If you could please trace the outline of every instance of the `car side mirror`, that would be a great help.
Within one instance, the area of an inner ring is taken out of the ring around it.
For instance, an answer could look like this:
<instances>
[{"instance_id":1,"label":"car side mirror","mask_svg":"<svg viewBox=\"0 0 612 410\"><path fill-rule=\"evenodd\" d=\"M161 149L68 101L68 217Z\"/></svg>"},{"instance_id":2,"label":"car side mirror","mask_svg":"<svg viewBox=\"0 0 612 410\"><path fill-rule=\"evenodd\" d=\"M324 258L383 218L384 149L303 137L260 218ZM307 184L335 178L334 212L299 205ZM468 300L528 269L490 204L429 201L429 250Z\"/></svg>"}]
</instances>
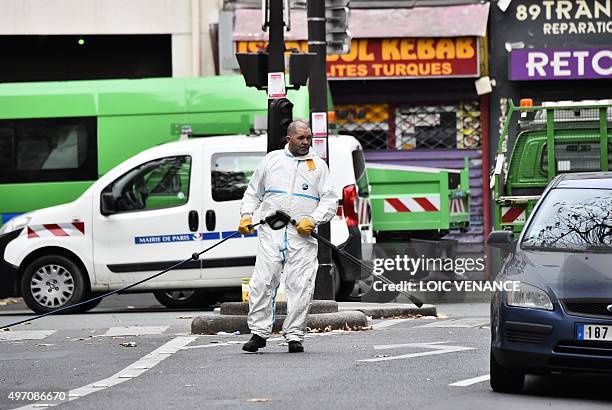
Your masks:
<instances>
[{"instance_id":1,"label":"car side mirror","mask_svg":"<svg viewBox=\"0 0 612 410\"><path fill-rule=\"evenodd\" d=\"M516 244L516 240L514 237L514 233L510 231L500 230L490 232L487 241L487 245L498 248L511 251L515 248Z\"/></svg>"},{"instance_id":2,"label":"car side mirror","mask_svg":"<svg viewBox=\"0 0 612 410\"><path fill-rule=\"evenodd\" d=\"M112 193L113 192L105 192L101 194L100 210L102 215L107 216L113 214L115 211L116 199Z\"/></svg>"}]
</instances>

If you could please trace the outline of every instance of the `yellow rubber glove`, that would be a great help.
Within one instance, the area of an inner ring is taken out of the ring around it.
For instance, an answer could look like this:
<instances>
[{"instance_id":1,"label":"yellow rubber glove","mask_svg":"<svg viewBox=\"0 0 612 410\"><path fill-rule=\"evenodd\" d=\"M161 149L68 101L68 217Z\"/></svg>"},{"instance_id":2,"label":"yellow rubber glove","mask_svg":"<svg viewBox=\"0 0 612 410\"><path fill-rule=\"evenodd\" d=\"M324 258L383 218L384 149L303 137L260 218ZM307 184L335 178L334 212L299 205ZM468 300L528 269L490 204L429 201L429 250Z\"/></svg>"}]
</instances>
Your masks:
<instances>
[{"instance_id":1,"label":"yellow rubber glove","mask_svg":"<svg viewBox=\"0 0 612 410\"><path fill-rule=\"evenodd\" d=\"M308 236L314 230L315 226L314 220L310 217L306 217L308 218L302 218L299 222L296 227L298 233L304 236Z\"/></svg>"},{"instance_id":2,"label":"yellow rubber glove","mask_svg":"<svg viewBox=\"0 0 612 410\"><path fill-rule=\"evenodd\" d=\"M251 216L243 216L240 221L239 226L237 230L240 234L244 235L249 234L253 234L254 230L253 228L249 229L249 226L252 225L252 220Z\"/></svg>"}]
</instances>

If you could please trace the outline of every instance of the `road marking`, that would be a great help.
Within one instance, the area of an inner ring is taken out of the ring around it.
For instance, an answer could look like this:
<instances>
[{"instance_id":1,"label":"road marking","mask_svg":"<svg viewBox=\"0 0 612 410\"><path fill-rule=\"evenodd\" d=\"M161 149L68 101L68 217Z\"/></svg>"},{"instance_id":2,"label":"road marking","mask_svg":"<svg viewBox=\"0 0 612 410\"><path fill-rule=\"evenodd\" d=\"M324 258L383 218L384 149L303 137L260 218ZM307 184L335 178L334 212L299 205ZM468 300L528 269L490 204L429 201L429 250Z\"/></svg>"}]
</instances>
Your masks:
<instances>
[{"instance_id":1,"label":"road marking","mask_svg":"<svg viewBox=\"0 0 612 410\"><path fill-rule=\"evenodd\" d=\"M485 375L457 382L448 385L451 386L464 387L468 386L485 381L487 381L490 379L490 375L486 374L488 375Z\"/></svg>"},{"instance_id":2,"label":"road marking","mask_svg":"<svg viewBox=\"0 0 612 410\"><path fill-rule=\"evenodd\" d=\"M56 330L37 330L35 331L16 331L0 332L0 341L7 341L30 340L38 340L43 339L58 331Z\"/></svg>"},{"instance_id":3,"label":"road marking","mask_svg":"<svg viewBox=\"0 0 612 410\"><path fill-rule=\"evenodd\" d=\"M226 346L246 343L247 340L237 341L239 340L233 340L228 342L220 343L212 343L205 345L201 345L187 346L180 349L182 350L186 350L204 348L214 347L221 346ZM351 333L348 331L331 331L333 332L317 333L310 333L303 336L306 338L310 338L324 336L343 334L346 333ZM286 341L284 337L276 337L267 339L267 343L281 341Z\"/></svg>"},{"instance_id":4,"label":"road marking","mask_svg":"<svg viewBox=\"0 0 612 410\"><path fill-rule=\"evenodd\" d=\"M378 330L395 325L401 323L408 321L414 321L414 319L389 319L372 325L373 330Z\"/></svg>"},{"instance_id":5,"label":"road marking","mask_svg":"<svg viewBox=\"0 0 612 410\"><path fill-rule=\"evenodd\" d=\"M357 360L361 362L375 362L397 360L433 355L464 351L471 350L475 350L475 348L469 347L450 345L443 344L449 342L431 342L429 343L394 344L390 345L375 345L374 350L382 350L399 348L403 347L418 348L433 349L429 351L413 353L395 356L381 357Z\"/></svg>"},{"instance_id":6,"label":"road marking","mask_svg":"<svg viewBox=\"0 0 612 410\"><path fill-rule=\"evenodd\" d=\"M169 352L176 353L190 343L198 338L194 336L188 337L176 337L117 373L109 377L69 391L68 394L68 401L72 401L98 391L117 385L126 381L138 377L170 356ZM18 410L33 409L43 407L52 407L66 402L48 403L42 401L18 408Z\"/></svg>"},{"instance_id":7,"label":"road marking","mask_svg":"<svg viewBox=\"0 0 612 410\"><path fill-rule=\"evenodd\" d=\"M138 326L131 326L129 327L112 327L104 334L101 336L135 336L148 335L163 334L170 326L152 326L148 327Z\"/></svg>"},{"instance_id":8,"label":"road marking","mask_svg":"<svg viewBox=\"0 0 612 410\"><path fill-rule=\"evenodd\" d=\"M452 319L432 322L424 325L416 326L414 327L425 328L464 328L479 327L484 325L488 325L490 322L489 318L484 317L482 318L474 318Z\"/></svg>"}]
</instances>

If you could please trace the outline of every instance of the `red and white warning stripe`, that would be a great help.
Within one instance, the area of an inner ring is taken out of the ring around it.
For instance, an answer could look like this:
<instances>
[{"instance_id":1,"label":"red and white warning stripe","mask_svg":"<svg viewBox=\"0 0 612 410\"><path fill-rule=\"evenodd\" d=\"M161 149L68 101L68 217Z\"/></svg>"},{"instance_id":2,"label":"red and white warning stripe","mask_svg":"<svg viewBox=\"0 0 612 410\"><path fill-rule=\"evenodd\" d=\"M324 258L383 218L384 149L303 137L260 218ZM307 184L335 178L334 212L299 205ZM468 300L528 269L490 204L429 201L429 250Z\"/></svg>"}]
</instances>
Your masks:
<instances>
[{"instance_id":1,"label":"red and white warning stripe","mask_svg":"<svg viewBox=\"0 0 612 410\"><path fill-rule=\"evenodd\" d=\"M502 207L501 212L502 215L501 220L502 224L516 224L525 223L526 219L526 209L522 207Z\"/></svg>"},{"instance_id":2,"label":"red and white warning stripe","mask_svg":"<svg viewBox=\"0 0 612 410\"><path fill-rule=\"evenodd\" d=\"M85 226L83 222L75 222L71 223L48 224L38 225L30 225L27 230L28 238L62 237L79 236L83 236L85 233Z\"/></svg>"},{"instance_id":3,"label":"red and white warning stripe","mask_svg":"<svg viewBox=\"0 0 612 410\"><path fill-rule=\"evenodd\" d=\"M440 195L427 195L425 196L406 196L394 198L385 198L384 203L384 213L409 212L438 212L440 209Z\"/></svg>"},{"instance_id":4,"label":"red and white warning stripe","mask_svg":"<svg viewBox=\"0 0 612 410\"><path fill-rule=\"evenodd\" d=\"M369 214L368 210L369 206L369 201L366 199L361 199L360 197L359 204L359 223L360 225L364 224L368 224L370 223L369 218Z\"/></svg>"},{"instance_id":5,"label":"red and white warning stripe","mask_svg":"<svg viewBox=\"0 0 612 410\"><path fill-rule=\"evenodd\" d=\"M451 214L462 213L466 213L466 202L464 198L452 198L450 204L451 209L450 212Z\"/></svg>"}]
</instances>

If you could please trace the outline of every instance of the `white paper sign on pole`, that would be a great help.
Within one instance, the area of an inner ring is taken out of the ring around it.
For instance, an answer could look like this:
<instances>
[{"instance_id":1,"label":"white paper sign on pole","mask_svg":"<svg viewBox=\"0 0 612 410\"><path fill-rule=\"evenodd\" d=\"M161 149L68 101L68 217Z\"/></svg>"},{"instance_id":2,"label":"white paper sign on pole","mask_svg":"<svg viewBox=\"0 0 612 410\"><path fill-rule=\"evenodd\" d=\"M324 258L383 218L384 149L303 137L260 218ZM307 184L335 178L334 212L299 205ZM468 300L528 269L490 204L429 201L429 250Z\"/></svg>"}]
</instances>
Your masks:
<instances>
[{"instance_id":1,"label":"white paper sign on pole","mask_svg":"<svg viewBox=\"0 0 612 410\"><path fill-rule=\"evenodd\" d=\"M268 73L268 99L282 98L286 98L285 76L285 72L277 72L273 73Z\"/></svg>"},{"instance_id":2,"label":"white paper sign on pole","mask_svg":"<svg viewBox=\"0 0 612 410\"><path fill-rule=\"evenodd\" d=\"M313 138L313 149L316 154L321 158L324 160L327 160L327 137L317 137Z\"/></svg>"},{"instance_id":3,"label":"white paper sign on pole","mask_svg":"<svg viewBox=\"0 0 612 410\"><path fill-rule=\"evenodd\" d=\"M313 112L312 115L312 131L313 137L325 137L328 135L327 128L327 112Z\"/></svg>"}]
</instances>

